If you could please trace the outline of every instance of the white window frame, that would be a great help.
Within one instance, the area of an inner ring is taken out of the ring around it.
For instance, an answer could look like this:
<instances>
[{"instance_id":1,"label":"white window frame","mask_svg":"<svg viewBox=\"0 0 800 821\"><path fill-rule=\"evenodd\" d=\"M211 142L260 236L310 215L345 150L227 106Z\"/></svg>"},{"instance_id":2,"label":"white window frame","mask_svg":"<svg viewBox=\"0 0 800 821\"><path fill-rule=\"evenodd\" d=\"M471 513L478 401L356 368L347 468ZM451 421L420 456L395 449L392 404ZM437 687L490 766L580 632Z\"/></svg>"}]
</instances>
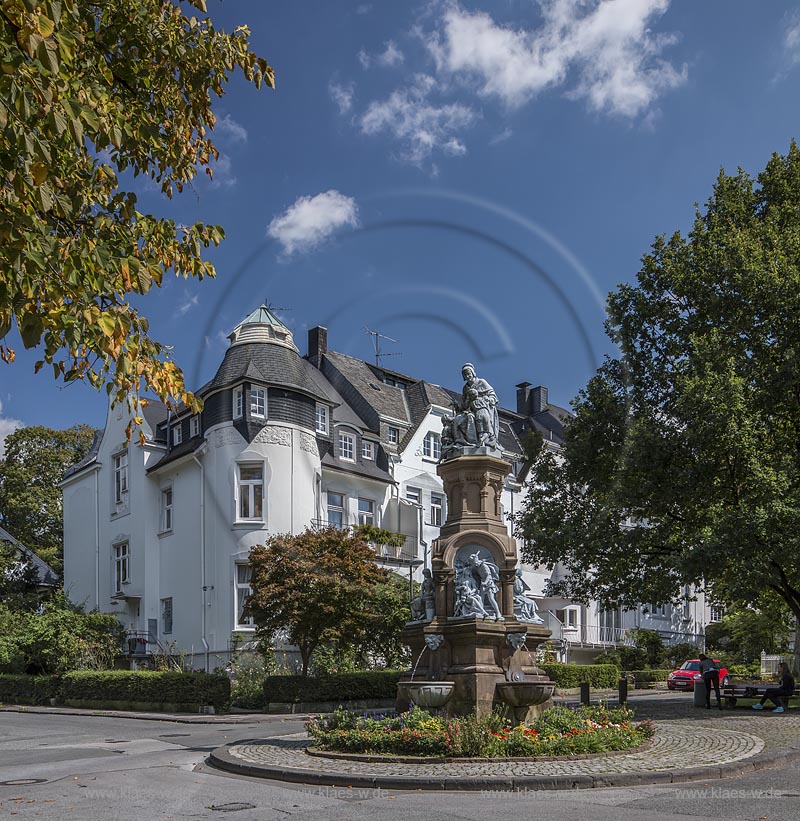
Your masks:
<instances>
[{"instance_id":1,"label":"white window frame","mask_svg":"<svg viewBox=\"0 0 800 821\"><path fill-rule=\"evenodd\" d=\"M117 595L123 592L123 585L130 583L130 550L129 541L117 543L113 545L114 575L114 591Z\"/></svg>"},{"instance_id":2,"label":"white window frame","mask_svg":"<svg viewBox=\"0 0 800 821\"><path fill-rule=\"evenodd\" d=\"M347 523L347 495L333 491L326 491L326 519L329 526L333 526L341 529L345 527ZM330 516L332 511L337 513L341 513L341 522L332 522ZM341 498L341 505L332 505L330 501L332 495Z\"/></svg>"},{"instance_id":3,"label":"white window frame","mask_svg":"<svg viewBox=\"0 0 800 821\"><path fill-rule=\"evenodd\" d=\"M406 500L414 504L421 504L422 498L422 492L421 488L410 486L406 486L405 496Z\"/></svg>"},{"instance_id":4,"label":"white window frame","mask_svg":"<svg viewBox=\"0 0 800 821\"><path fill-rule=\"evenodd\" d=\"M323 404L317 403L315 414L315 426L316 432L327 436L329 433L329 407Z\"/></svg>"},{"instance_id":5,"label":"white window frame","mask_svg":"<svg viewBox=\"0 0 800 821\"><path fill-rule=\"evenodd\" d=\"M343 431L339 431L338 436L338 454L340 459L347 461L355 462L355 456L356 438L354 434L348 433ZM342 447L345 442L348 443L346 447Z\"/></svg>"},{"instance_id":6,"label":"white window frame","mask_svg":"<svg viewBox=\"0 0 800 821\"><path fill-rule=\"evenodd\" d=\"M265 388L251 387L249 392L250 398L250 415L252 418L267 419L267 393Z\"/></svg>"},{"instance_id":7,"label":"white window frame","mask_svg":"<svg viewBox=\"0 0 800 821\"><path fill-rule=\"evenodd\" d=\"M362 439L362 450L361 454L363 459L374 461L375 457L375 444L371 441Z\"/></svg>"},{"instance_id":8,"label":"white window frame","mask_svg":"<svg viewBox=\"0 0 800 821\"><path fill-rule=\"evenodd\" d=\"M430 516L430 523L432 526L441 527L444 520L444 494L433 492L431 493Z\"/></svg>"},{"instance_id":9,"label":"white window frame","mask_svg":"<svg viewBox=\"0 0 800 821\"><path fill-rule=\"evenodd\" d=\"M235 469L236 473L235 480L236 491L235 496L237 522L263 522L266 502L265 483L265 467L263 462L237 462ZM248 509L251 513L255 510L257 493L256 488L261 487L261 516L242 516L244 499L247 498ZM260 480L254 478L242 479L242 468L258 468L261 472Z\"/></svg>"},{"instance_id":10,"label":"white window frame","mask_svg":"<svg viewBox=\"0 0 800 821\"><path fill-rule=\"evenodd\" d=\"M441 438L439 434L433 431L429 431L425 436L423 442L423 456L428 459L439 460L441 456Z\"/></svg>"},{"instance_id":11,"label":"white window frame","mask_svg":"<svg viewBox=\"0 0 800 821\"><path fill-rule=\"evenodd\" d=\"M167 533L172 532L174 521L174 493L173 486L171 484L161 488L160 503L160 533ZM167 496L169 496L169 500L167 503Z\"/></svg>"},{"instance_id":12,"label":"white window frame","mask_svg":"<svg viewBox=\"0 0 800 821\"><path fill-rule=\"evenodd\" d=\"M182 424L183 423L179 422L172 426L172 447L182 444Z\"/></svg>"},{"instance_id":13,"label":"white window frame","mask_svg":"<svg viewBox=\"0 0 800 821\"><path fill-rule=\"evenodd\" d=\"M357 508L358 524L375 526L377 522L376 515L376 504L374 500L362 497L358 497ZM362 511L362 502L367 509Z\"/></svg>"},{"instance_id":14,"label":"white window frame","mask_svg":"<svg viewBox=\"0 0 800 821\"><path fill-rule=\"evenodd\" d=\"M200 431L200 420L199 415L194 415L190 417L190 437L195 437L199 435Z\"/></svg>"},{"instance_id":15,"label":"white window frame","mask_svg":"<svg viewBox=\"0 0 800 821\"><path fill-rule=\"evenodd\" d=\"M252 572L247 561L237 561L234 565L233 576L234 630L255 630L255 625L252 616L243 622L239 622L239 615L244 603L241 596L244 594L246 598L252 595ZM239 572L240 568L246 568L250 569L250 577L245 581L240 581L240 576Z\"/></svg>"},{"instance_id":16,"label":"white window frame","mask_svg":"<svg viewBox=\"0 0 800 821\"><path fill-rule=\"evenodd\" d=\"M388 443L394 445L398 445L400 440L400 429L395 426L389 426L387 429L387 439Z\"/></svg>"},{"instance_id":17,"label":"white window frame","mask_svg":"<svg viewBox=\"0 0 800 821\"><path fill-rule=\"evenodd\" d=\"M174 625L174 618L173 599L171 596L160 599L161 611L161 617L162 635L168 635L172 634ZM167 612L169 620L167 622Z\"/></svg>"},{"instance_id":18,"label":"white window frame","mask_svg":"<svg viewBox=\"0 0 800 821\"><path fill-rule=\"evenodd\" d=\"M239 386L234 388L232 396L232 413L233 419L241 419L243 416L243 399L244 395L243 390L243 386Z\"/></svg>"},{"instance_id":19,"label":"white window frame","mask_svg":"<svg viewBox=\"0 0 800 821\"><path fill-rule=\"evenodd\" d=\"M128 487L128 452L127 449L118 453L113 456L114 480L114 498L115 504L119 505L123 504L127 501Z\"/></svg>"}]
</instances>

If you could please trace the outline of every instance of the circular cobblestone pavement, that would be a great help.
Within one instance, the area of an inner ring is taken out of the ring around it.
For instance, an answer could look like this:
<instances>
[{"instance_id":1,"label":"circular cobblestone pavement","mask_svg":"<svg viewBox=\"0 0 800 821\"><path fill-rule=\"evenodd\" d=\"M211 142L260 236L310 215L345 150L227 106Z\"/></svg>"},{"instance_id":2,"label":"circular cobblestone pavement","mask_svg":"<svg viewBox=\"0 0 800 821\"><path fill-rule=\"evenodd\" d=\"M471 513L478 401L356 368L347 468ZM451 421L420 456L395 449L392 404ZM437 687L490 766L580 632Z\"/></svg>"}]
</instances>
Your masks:
<instances>
[{"instance_id":1,"label":"circular cobblestone pavement","mask_svg":"<svg viewBox=\"0 0 800 821\"><path fill-rule=\"evenodd\" d=\"M727 777L770 766L785 766L788 761L800 756L800 716L768 716L739 715L727 717L657 720L655 740L651 746L638 752L579 760L499 762L415 763L368 762L311 757L304 750L311 743L305 733L238 743L213 751L210 762L226 770L280 780L317 784L417 789L555 789L643 784Z\"/></svg>"}]
</instances>

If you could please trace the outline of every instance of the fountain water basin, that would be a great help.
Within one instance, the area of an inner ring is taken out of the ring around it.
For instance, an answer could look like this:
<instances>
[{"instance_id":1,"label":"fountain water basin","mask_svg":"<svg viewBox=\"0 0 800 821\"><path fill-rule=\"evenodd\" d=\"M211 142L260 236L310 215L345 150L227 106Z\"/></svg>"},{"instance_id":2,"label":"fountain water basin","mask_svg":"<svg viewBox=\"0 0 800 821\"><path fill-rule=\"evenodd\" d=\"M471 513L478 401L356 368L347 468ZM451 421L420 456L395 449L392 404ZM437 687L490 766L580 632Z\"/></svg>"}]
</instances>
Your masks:
<instances>
[{"instance_id":1,"label":"fountain water basin","mask_svg":"<svg viewBox=\"0 0 800 821\"><path fill-rule=\"evenodd\" d=\"M544 703L552 697L555 687L554 682L537 682L520 680L512 681L497 682L497 693L501 701L511 708L516 723L523 723L530 707Z\"/></svg>"},{"instance_id":2,"label":"fountain water basin","mask_svg":"<svg viewBox=\"0 0 800 821\"><path fill-rule=\"evenodd\" d=\"M454 681L426 681L424 682L409 682L401 685L411 702L420 707L427 708L439 708L445 705L452 694L454 687Z\"/></svg>"}]
</instances>

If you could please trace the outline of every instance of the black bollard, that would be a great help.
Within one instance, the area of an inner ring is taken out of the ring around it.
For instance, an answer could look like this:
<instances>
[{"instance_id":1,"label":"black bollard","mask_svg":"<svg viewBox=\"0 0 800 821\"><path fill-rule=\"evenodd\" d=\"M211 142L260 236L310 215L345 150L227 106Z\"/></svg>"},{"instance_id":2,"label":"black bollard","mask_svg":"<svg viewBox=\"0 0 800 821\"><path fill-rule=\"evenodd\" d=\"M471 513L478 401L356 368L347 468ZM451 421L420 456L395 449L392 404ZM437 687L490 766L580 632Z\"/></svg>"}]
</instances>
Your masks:
<instances>
[{"instance_id":1,"label":"black bollard","mask_svg":"<svg viewBox=\"0 0 800 821\"><path fill-rule=\"evenodd\" d=\"M626 677L622 676L618 682L618 693L619 697L618 699L620 704L626 704L628 697L628 682Z\"/></svg>"},{"instance_id":2,"label":"black bollard","mask_svg":"<svg viewBox=\"0 0 800 821\"><path fill-rule=\"evenodd\" d=\"M588 682L581 682L580 685L580 700L582 705L589 706L590 704L590 686Z\"/></svg>"}]
</instances>

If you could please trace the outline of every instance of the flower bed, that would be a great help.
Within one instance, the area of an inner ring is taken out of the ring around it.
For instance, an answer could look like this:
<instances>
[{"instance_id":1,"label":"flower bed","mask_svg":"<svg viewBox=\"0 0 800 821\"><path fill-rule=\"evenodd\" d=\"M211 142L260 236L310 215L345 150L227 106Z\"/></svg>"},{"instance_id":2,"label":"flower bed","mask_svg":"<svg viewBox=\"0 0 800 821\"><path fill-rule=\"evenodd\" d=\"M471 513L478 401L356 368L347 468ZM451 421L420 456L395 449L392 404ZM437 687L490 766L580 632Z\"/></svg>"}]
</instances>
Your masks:
<instances>
[{"instance_id":1,"label":"flower bed","mask_svg":"<svg viewBox=\"0 0 800 821\"><path fill-rule=\"evenodd\" d=\"M469 757L498 758L578 755L616 751L639 747L654 735L653 725L650 721L634 722L632 709L598 706L573 708L556 706L548 710L530 726L511 726L503 714L495 713L482 719L432 714L418 707L396 716L375 718L339 710L329 716L311 720L305 726L320 749L341 752L432 757Z\"/></svg>"}]
</instances>

